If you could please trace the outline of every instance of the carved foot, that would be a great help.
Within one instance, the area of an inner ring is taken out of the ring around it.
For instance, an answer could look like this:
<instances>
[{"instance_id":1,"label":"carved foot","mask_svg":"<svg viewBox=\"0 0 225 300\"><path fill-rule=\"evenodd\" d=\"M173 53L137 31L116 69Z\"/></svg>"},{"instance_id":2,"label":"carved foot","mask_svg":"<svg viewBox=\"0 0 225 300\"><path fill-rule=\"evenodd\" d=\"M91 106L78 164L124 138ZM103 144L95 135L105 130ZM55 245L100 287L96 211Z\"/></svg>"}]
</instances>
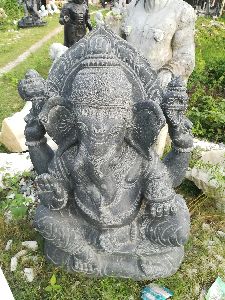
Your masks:
<instances>
[{"instance_id":1,"label":"carved foot","mask_svg":"<svg viewBox=\"0 0 225 300\"><path fill-rule=\"evenodd\" d=\"M36 179L37 189L38 196L42 204L46 207L52 210L59 210L66 206L68 199L68 193L61 182L49 174L42 174Z\"/></svg>"},{"instance_id":2,"label":"carved foot","mask_svg":"<svg viewBox=\"0 0 225 300\"><path fill-rule=\"evenodd\" d=\"M147 222L145 231L147 238L152 242L163 246L167 246L178 247L184 245L188 238L189 232L189 225L190 221L189 212L185 202L179 195L176 195L175 203L170 209L170 213L172 207L172 213L169 214L169 209L164 206L156 209L155 213L155 217L151 222L151 216ZM167 215L165 215L165 210L166 212Z\"/></svg>"}]
</instances>

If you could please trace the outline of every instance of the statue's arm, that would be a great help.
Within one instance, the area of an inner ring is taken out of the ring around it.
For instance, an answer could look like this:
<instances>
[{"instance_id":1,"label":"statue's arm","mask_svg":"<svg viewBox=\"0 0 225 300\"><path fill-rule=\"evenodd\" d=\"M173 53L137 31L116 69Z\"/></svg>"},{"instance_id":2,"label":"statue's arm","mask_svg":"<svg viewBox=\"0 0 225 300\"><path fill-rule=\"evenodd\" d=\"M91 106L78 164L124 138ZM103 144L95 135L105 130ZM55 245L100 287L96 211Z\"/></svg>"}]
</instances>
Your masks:
<instances>
[{"instance_id":1,"label":"statue's arm","mask_svg":"<svg viewBox=\"0 0 225 300\"><path fill-rule=\"evenodd\" d=\"M193 138L191 132L192 124L185 115L188 103L188 96L186 92L186 89L180 77L176 77L170 82L164 95L162 106L167 122L169 130L169 134L172 141L172 149L164 159L163 161L167 168L170 174L172 181L174 187L178 186L182 181L185 175L188 166L193 144Z\"/></svg>"},{"instance_id":2,"label":"statue's arm","mask_svg":"<svg viewBox=\"0 0 225 300\"><path fill-rule=\"evenodd\" d=\"M47 173L48 171L48 166L54 155L54 153L50 146L47 144L47 140L45 136L46 131L45 131L44 127L37 118L32 118L34 117L28 118L29 114L26 118L27 123L25 128L25 132L26 144L28 147L30 155L31 160L36 171L39 174Z\"/></svg>"},{"instance_id":3,"label":"statue's arm","mask_svg":"<svg viewBox=\"0 0 225 300\"><path fill-rule=\"evenodd\" d=\"M89 10L87 8L85 17L86 25L90 32L92 30L92 26L90 18Z\"/></svg>"},{"instance_id":4,"label":"statue's arm","mask_svg":"<svg viewBox=\"0 0 225 300\"><path fill-rule=\"evenodd\" d=\"M186 4L181 14L177 29L172 40L172 45L173 55L171 60L165 65L160 69L164 70L168 70L175 76L181 76L183 80L187 82L188 78L191 74L194 68L195 64L195 45L194 41L195 25L196 16L193 8Z\"/></svg>"},{"instance_id":5,"label":"statue's arm","mask_svg":"<svg viewBox=\"0 0 225 300\"><path fill-rule=\"evenodd\" d=\"M47 99L46 92L46 83L44 79L34 70L30 70L25 74L25 78L19 82L18 91L20 95L23 100L32 102L32 107L29 113L25 118L26 125L24 134L26 139L26 144L28 147L33 165L38 174L46 173L48 169L48 165L50 161L53 157L53 151L47 144L45 136L46 131L44 127L39 118L39 114L41 110Z\"/></svg>"}]
</instances>

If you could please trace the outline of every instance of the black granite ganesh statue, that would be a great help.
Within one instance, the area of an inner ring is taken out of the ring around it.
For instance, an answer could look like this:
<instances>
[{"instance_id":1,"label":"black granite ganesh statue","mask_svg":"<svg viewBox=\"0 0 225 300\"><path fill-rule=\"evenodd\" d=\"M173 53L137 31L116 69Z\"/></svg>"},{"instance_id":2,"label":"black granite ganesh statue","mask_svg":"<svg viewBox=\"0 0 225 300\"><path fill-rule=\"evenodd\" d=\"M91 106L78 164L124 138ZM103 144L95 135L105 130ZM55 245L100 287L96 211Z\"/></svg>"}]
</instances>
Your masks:
<instances>
[{"instance_id":1,"label":"black granite ganesh statue","mask_svg":"<svg viewBox=\"0 0 225 300\"><path fill-rule=\"evenodd\" d=\"M143 57L125 41L105 27L100 27L85 37L72 47L54 64L46 81L35 71L29 71L19 85L19 91L22 98L33 102L33 106L26 120L25 135L34 167L38 174L36 181L40 203L36 211L34 224L45 240L45 256L56 265L62 265L71 271L79 271L98 276L108 276L129 277L137 280L158 278L171 275L178 269L183 257L183 246L188 237L190 223L188 210L183 198L172 189L181 182L188 164L192 143L190 131L190 123L184 115L188 99L185 89L178 78L174 78L165 91L160 90L157 80L157 74ZM172 149L162 162L154 150L154 144L160 131L167 121L172 142ZM59 147L54 153L46 142L45 133L50 135Z\"/></svg>"}]
</instances>

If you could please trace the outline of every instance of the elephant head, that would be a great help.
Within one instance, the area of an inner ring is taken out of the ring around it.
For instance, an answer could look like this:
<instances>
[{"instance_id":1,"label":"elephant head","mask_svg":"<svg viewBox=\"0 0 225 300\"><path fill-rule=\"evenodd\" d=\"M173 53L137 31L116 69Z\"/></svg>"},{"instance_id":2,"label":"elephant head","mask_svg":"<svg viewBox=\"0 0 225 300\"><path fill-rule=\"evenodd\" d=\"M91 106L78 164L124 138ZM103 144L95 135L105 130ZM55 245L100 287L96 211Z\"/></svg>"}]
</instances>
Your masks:
<instances>
[{"instance_id":1,"label":"elephant head","mask_svg":"<svg viewBox=\"0 0 225 300\"><path fill-rule=\"evenodd\" d=\"M72 84L70 96L66 100L58 96L49 99L39 116L48 134L55 140L59 147L65 149L76 143L85 148L86 155L90 156L92 160L106 157L108 161L111 159L115 160L116 153L120 150L124 142L129 143L141 155L148 159L149 149L155 141L161 129L165 123L165 119L162 111L159 105L150 100L143 99L137 100L134 92L134 88L127 75L115 59L115 61L110 61L110 65L99 67L90 64L84 66L76 75Z\"/></svg>"}]
</instances>

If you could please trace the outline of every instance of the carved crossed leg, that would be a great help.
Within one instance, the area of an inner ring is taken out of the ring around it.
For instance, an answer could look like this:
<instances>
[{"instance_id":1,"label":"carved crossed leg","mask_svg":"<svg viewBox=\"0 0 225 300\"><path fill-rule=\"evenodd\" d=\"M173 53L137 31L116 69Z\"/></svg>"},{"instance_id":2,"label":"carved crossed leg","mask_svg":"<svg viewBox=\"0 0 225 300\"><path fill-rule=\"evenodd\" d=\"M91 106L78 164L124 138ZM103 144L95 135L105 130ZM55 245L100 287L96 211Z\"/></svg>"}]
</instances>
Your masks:
<instances>
[{"instance_id":1,"label":"carved crossed leg","mask_svg":"<svg viewBox=\"0 0 225 300\"><path fill-rule=\"evenodd\" d=\"M147 201L145 222L146 226L146 237L152 242L163 246L178 247L183 245L187 240L189 233L189 228L190 220L188 209L184 200L181 196L176 194L172 188L172 183L165 165L160 161L158 161L158 167L151 173L149 175L144 195Z\"/></svg>"}]
</instances>

